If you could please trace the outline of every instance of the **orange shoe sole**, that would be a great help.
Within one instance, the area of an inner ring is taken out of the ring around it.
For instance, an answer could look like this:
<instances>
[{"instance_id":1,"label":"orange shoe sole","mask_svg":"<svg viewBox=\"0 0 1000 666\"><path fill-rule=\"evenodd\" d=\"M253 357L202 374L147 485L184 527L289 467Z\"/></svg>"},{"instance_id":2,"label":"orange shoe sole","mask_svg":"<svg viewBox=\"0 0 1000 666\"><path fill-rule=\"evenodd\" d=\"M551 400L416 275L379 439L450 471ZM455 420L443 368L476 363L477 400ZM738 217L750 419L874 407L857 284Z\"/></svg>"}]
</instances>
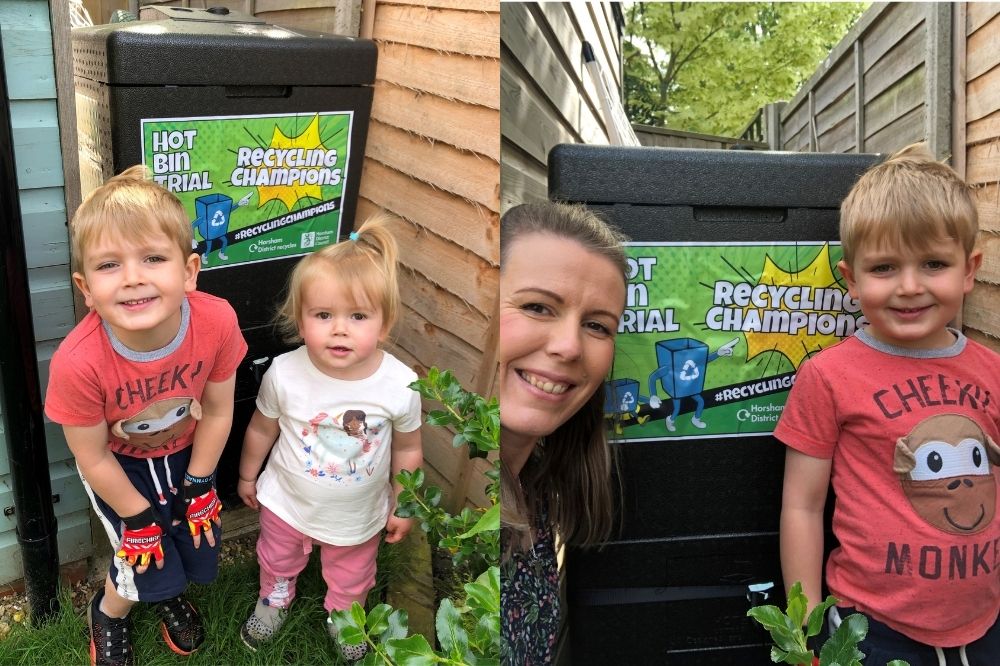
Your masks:
<instances>
[{"instance_id":1,"label":"orange shoe sole","mask_svg":"<svg viewBox=\"0 0 1000 666\"><path fill-rule=\"evenodd\" d=\"M188 656L194 653L198 648L190 651L185 651L178 647L171 639L167 630L166 624L161 622L161 633L168 647L175 653L182 656Z\"/></svg>"}]
</instances>

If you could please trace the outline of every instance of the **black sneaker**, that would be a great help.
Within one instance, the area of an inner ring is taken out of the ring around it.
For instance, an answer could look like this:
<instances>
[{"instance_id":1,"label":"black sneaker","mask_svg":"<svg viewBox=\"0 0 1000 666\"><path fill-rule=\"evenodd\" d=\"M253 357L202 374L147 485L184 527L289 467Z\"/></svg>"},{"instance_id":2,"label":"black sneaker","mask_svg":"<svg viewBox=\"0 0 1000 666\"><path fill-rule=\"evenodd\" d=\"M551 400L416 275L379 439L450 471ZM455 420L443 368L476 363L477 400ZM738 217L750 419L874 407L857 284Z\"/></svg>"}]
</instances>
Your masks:
<instances>
[{"instance_id":1,"label":"black sneaker","mask_svg":"<svg viewBox=\"0 0 1000 666\"><path fill-rule=\"evenodd\" d=\"M182 597L178 597L154 604L154 610L161 620L161 632L168 646L175 653L186 656L194 652L204 642L204 631L200 616L192 604Z\"/></svg>"},{"instance_id":2,"label":"black sneaker","mask_svg":"<svg viewBox=\"0 0 1000 666\"><path fill-rule=\"evenodd\" d=\"M130 617L120 618L112 618L100 611L100 602L104 595L103 591L98 591L92 598L88 607L88 625L90 632L90 657L92 666L134 666L134 660L131 635L132 631L132 625Z\"/></svg>"}]
</instances>

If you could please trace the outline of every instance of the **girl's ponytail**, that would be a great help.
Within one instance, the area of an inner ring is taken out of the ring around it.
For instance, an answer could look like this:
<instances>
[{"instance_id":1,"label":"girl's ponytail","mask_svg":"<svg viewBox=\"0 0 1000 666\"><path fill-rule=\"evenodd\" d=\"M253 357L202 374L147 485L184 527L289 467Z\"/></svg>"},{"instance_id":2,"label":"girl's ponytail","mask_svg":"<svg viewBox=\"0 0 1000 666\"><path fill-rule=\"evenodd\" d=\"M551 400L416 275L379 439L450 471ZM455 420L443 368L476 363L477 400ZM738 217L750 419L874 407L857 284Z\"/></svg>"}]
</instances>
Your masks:
<instances>
[{"instance_id":1,"label":"girl's ponytail","mask_svg":"<svg viewBox=\"0 0 1000 666\"><path fill-rule=\"evenodd\" d=\"M376 267L384 279L385 285L374 288L375 292L385 289L381 304L383 319L388 329L397 321L399 310L399 296L397 270L398 246L394 236L390 230L393 217L386 212L379 212L366 219L359 228L350 234L350 240L357 244L357 250L365 254Z\"/></svg>"}]
</instances>

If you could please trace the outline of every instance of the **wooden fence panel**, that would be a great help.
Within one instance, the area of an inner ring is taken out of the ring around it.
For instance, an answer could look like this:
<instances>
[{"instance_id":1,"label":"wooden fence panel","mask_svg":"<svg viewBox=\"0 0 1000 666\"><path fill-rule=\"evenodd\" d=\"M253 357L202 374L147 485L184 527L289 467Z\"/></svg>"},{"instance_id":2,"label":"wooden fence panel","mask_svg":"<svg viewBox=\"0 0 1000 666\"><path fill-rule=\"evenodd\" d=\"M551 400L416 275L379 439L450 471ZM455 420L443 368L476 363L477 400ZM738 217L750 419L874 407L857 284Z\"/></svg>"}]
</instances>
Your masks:
<instances>
[{"instance_id":1,"label":"wooden fence panel","mask_svg":"<svg viewBox=\"0 0 1000 666\"><path fill-rule=\"evenodd\" d=\"M957 133L965 145L956 146L956 151L962 151L965 178L974 189L979 213L980 231L979 248L983 253L983 264L977 275L977 282L963 309L963 324L969 337L1000 351L1000 264L1000 95L996 90L1000 83L1000 3L971 3L962 4L956 13L959 19L964 15L964 24L957 34L957 39L965 38L965 42L956 46L956 53L962 60L955 64L960 76L956 82L957 95L965 101L959 108L963 114L955 119L964 131Z\"/></svg>"},{"instance_id":2,"label":"wooden fence panel","mask_svg":"<svg viewBox=\"0 0 1000 666\"><path fill-rule=\"evenodd\" d=\"M950 104L950 53L939 53L951 38L951 15L949 7L932 3L879 3L872 6L831 53L823 65L782 110L780 145L785 150L817 150L825 152L862 152L891 151L925 138L940 157L950 155L951 133L947 110ZM981 97L988 104L992 91Z\"/></svg>"},{"instance_id":3,"label":"wooden fence panel","mask_svg":"<svg viewBox=\"0 0 1000 666\"><path fill-rule=\"evenodd\" d=\"M431 366L452 370L464 387L486 395L493 388L496 372L495 311L499 279L500 141L500 11L497 3L442 0L377 0L371 36L380 48L373 105L358 205L359 220L381 209L402 218L395 230L400 243L401 287L404 306L392 340L391 351L420 374ZM450 433L440 428L424 428L425 461L430 481L444 490L450 506L486 500L467 496L465 449L452 449Z\"/></svg>"}]
</instances>

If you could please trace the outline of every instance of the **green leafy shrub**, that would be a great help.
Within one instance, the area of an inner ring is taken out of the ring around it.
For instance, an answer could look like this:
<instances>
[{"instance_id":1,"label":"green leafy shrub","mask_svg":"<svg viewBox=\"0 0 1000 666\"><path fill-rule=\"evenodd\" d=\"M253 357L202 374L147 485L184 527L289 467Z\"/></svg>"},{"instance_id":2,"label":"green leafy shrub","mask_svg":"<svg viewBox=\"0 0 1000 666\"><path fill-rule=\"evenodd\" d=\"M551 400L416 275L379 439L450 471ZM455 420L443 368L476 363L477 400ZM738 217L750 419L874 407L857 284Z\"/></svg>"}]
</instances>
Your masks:
<instances>
[{"instance_id":1,"label":"green leafy shrub","mask_svg":"<svg viewBox=\"0 0 1000 666\"><path fill-rule=\"evenodd\" d=\"M771 648L771 662L810 666L816 663L816 655L807 645L807 639L820 634L826 611L839 602L835 597L829 596L806 616L809 601L802 592L801 583L795 582L789 591L786 612L773 605L758 606L750 609L747 614L764 627L770 634L775 645ZM855 613L845 618L835 632L822 646L818 659L819 666L862 666L861 660L865 655L856 648L868 633L868 619L860 613ZM909 666L906 661L894 660L886 666Z\"/></svg>"},{"instance_id":2,"label":"green leafy shrub","mask_svg":"<svg viewBox=\"0 0 1000 666\"><path fill-rule=\"evenodd\" d=\"M356 602L350 610L333 612L330 616L340 631L338 639L348 645L368 644L369 652L361 663L366 666L381 664L499 665L500 640L499 507L499 460L494 460L492 467L485 472L489 508L464 508L454 516L441 507L442 491L435 486L426 486L423 469L402 472L395 478L402 486L396 510L397 516L414 518L428 535L430 541L451 554L453 563L468 576L460 598L444 598L437 611L435 625L438 650L422 635L409 636L407 612L380 603L368 613ZM453 447L468 446L469 458L484 458L499 448L499 406L496 398L486 399L463 388L450 372L431 368L426 377L410 385L423 397L440 403L443 408L430 411L426 419L429 425L452 428L455 432Z\"/></svg>"}]
</instances>

